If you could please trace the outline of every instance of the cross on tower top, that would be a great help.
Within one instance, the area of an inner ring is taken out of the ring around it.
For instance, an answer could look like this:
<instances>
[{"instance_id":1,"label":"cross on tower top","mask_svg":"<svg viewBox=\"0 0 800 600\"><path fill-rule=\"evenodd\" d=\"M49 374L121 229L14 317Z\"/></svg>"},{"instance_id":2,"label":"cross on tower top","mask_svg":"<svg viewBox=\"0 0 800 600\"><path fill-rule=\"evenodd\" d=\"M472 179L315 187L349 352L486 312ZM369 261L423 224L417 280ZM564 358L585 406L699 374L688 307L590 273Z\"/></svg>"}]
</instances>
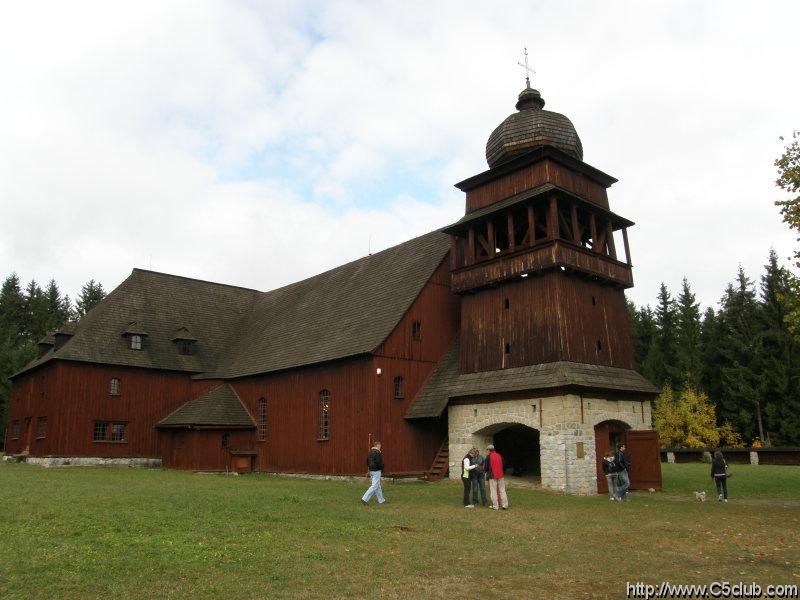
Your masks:
<instances>
[{"instance_id":1,"label":"cross on tower top","mask_svg":"<svg viewBox=\"0 0 800 600\"><path fill-rule=\"evenodd\" d=\"M529 66L528 62L528 58L527 47L524 47L524 63L518 62L519 67L523 67L526 73L526 82L527 88L530 88L530 74L535 74L535 71Z\"/></svg>"}]
</instances>

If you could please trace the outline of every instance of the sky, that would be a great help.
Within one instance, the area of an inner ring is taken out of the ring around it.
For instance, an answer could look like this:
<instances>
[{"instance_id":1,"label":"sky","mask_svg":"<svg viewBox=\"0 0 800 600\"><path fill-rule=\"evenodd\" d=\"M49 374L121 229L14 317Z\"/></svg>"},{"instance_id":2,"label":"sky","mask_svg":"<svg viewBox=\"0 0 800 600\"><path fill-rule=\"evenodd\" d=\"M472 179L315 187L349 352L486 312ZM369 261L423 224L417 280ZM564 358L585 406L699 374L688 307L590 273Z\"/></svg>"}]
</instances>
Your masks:
<instances>
[{"instance_id":1,"label":"sky","mask_svg":"<svg viewBox=\"0 0 800 600\"><path fill-rule=\"evenodd\" d=\"M777 157L800 122L800 80L795 73L800 2L679 1L491 2L238 2L174 1L106 2L14 2L0 6L0 277L16 272L24 282L55 280L73 298L90 278L113 290L136 267L268 291L452 223L464 214L464 195L454 184L487 169L484 152L489 133L510 113L525 82L519 63L525 46L547 109L568 115L581 137L586 162L620 180L608 192L612 211L637 223L629 230L635 285L626 295L638 304L653 304L662 281L676 295L685 276L704 307L715 307L740 266L757 282L771 247L785 263L798 245L773 203L788 196L775 186Z\"/></svg>"}]
</instances>

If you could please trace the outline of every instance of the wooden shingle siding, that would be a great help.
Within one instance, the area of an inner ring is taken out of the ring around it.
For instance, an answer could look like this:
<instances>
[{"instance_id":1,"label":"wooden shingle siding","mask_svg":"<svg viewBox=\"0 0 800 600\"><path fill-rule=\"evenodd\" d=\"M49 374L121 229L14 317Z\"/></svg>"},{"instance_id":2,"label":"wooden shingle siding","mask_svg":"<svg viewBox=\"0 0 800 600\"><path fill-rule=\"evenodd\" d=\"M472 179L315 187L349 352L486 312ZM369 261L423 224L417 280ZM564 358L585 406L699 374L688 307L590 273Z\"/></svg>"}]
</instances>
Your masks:
<instances>
[{"instance_id":1,"label":"wooden shingle siding","mask_svg":"<svg viewBox=\"0 0 800 600\"><path fill-rule=\"evenodd\" d=\"M589 201L603 208L609 208L607 192L606 188L584 175L568 170L552 160L546 160L529 166L517 172L506 175L466 193L466 207L467 213L489 206L506 198L546 183L550 183Z\"/></svg>"},{"instance_id":2,"label":"wooden shingle siding","mask_svg":"<svg viewBox=\"0 0 800 600\"><path fill-rule=\"evenodd\" d=\"M489 288L463 296L461 308L461 370L466 373L558 361L585 362L629 369L633 368L632 346L624 293L620 289L575 276L567 276L558 270L539 276L531 276L494 288ZM504 354L504 343L510 343L512 353ZM601 341L602 351L597 351L597 341ZM505 309L505 299L509 299L509 309Z\"/></svg>"}]
</instances>

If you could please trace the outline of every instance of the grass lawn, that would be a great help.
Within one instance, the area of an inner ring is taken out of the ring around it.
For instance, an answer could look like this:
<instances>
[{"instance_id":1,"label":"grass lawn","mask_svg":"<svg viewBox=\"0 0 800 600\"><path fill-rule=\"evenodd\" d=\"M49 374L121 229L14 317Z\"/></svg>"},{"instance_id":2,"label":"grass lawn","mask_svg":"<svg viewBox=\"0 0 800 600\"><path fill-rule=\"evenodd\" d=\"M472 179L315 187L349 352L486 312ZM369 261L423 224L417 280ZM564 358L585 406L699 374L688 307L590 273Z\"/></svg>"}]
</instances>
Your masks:
<instances>
[{"instance_id":1,"label":"grass lawn","mask_svg":"<svg viewBox=\"0 0 800 600\"><path fill-rule=\"evenodd\" d=\"M266 475L227 477L162 470L82 468L46 469L31 465L0 464L0 598L210 598L405 598L409 597L474 598L625 598L625 581L703 583L722 580L782 584L800 582L800 467L734 465L729 504L694 502L691 491L705 489L715 498L707 464L664 465L664 493L635 492L629 503L611 503L605 497L575 498L524 488L509 488L510 511L461 508L461 482L384 484L389 505L362 507L358 500L368 482L306 480Z\"/></svg>"}]
</instances>

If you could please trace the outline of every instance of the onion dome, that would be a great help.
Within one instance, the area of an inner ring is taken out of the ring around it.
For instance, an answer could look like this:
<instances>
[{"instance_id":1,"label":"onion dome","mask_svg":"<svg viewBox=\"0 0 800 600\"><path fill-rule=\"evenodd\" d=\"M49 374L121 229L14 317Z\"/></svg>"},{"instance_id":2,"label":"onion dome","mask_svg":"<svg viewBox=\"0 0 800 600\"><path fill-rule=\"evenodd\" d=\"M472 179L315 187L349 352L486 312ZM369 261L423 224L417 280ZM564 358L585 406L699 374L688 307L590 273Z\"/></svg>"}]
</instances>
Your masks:
<instances>
[{"instance_id":1,"label":"onion dome","mask_svg":"<svg viewBox=\"0 0 800 600\"><path fill-rule=\"evenodd\" d=\"M559 113L543 110L545 102L538 90L527 87L520 93L516 107L519 112L511 114L490 135L486 147L486 156L490 169L532 148L543 145L555 147L580 160L583 158L583 148L579 137L571 121L565 116Z\"/></svg>"}]
</instances>

